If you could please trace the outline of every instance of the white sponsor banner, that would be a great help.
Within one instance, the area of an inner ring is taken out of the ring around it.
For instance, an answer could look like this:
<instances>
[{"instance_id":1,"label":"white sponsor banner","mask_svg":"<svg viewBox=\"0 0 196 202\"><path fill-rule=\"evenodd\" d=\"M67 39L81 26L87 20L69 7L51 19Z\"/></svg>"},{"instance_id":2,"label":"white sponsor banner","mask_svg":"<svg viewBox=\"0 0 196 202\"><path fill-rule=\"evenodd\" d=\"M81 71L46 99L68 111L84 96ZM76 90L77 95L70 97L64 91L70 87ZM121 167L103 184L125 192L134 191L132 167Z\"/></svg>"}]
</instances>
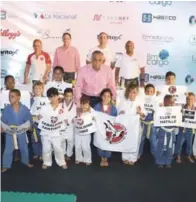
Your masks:
<instances>
[{"instance_id":1,"label":"white sponsor banner","mask_svg":"<svg viewBox=\"0 0 196 202\"><path fill-rule=\"evenodd\" d=\"M5 133L10 134L20 134L24 133L29 130L30 126L30 122L28 121L23 124L19 126L13 125L8 125L2 122L2 127Z\"/></svg>"},{"instance_id":2,"label":"white sponsor banner","mask_svg":"<svg viewBox=\"0 0 196 202\"><path fill-rule=\"evenodd\" d=\"M183 109L182 124L183 127L187 128L191 128L196 129L196 111L194 110Z\"/></svg>"},{"instance_id":3,"label":"white sponsor banner","mask_svg":"<svg viewBox=\"0 0 196 202\"><path fill-rule=\"evenodd\" d=\"M172 107L157 107L154 116L154 126L180 126L182 123L182 119L181 106L176 106Z\"/></svg>"},{"instance_id":4,"label":"white sponsor banner","mask_svg":"<svg viewBox=\"0 0 196 202\"><path fill-rule=\"evenodd\" d=\"M79 135L88 135L95 132L96 130L95 122L93 117L92 114L86 114L88 115L84 115L80 117L75 118L74 123L75 121L75 126L76 134Z\"/></svg>"},{"instance_id":5,"label":"white sponsor banner","mask_svg":"<svg viewBox=\"0 0 196 202\"><path fill-rule=\"evenodd\" d=\"M175 103L180 104L185 104L186 102L186 94L188 91L186 86L177 85L173 86L163 85L165 86L162 86L158 87L158 91L162 92L161 93L158 97L161 103L162 101L163 103L163 100L166 94L167 95L172 95L174 97L175 101Z\"/></svg>"},{"instance_id":6,"label":"white sponsor banner","mask_svg":"<svg viewBox=\"0 0 196 202\"><path fill-rule=\"evenodd\" d=\"M32 106L31 107L30 111L32 115L36 116L39 115L39 110L40 112L41 107L51 102L49 100L47 97L34 97L34 101Z\"/></svg>"},{"instance_id":7,"label":"white sponsor banner","mask_svg":"<svg viewBox=\"0 0 196 202\"><path fill-rule=\"evenodd\" d=\"M64 114L61 114L57 116L42 117L39 121L38 128L43 132L53 133L62 131L66 129L67 125L66 119Z\"/></svg>"},{"instance_id":8,"label":"white sponsor banner","mask_svg":"<svg viewBox=\"0 0 196 202\"><path fill-rule=\"evenodd\" d=\"M3 90L1 91L0 100L1 105L0 103L1 110L2 109L4 109L6 105L10 104L9 99L9 91L7 90ZM20 91L21 93L21 98L20 100L22 104L23 104L30 109L30 93L27 91Z\"/></svg>"},{"instance_id":9,"label":"white sponsor banner","mask_svg":"<svg viewBox=\"0 0 196 202\"><path fill-rule=\"evenodd\" d=\"M121 115L117 117L110 116L104 113L100 112L95 112L97 131L94 136L94 145L98 148L102 149L103 150L121 152L136 152L138 149L138 144L140 135L139 134L140 123L139 120L139 116Z\"/></svg>"},{"instance_id":10,"label":"white sponsor banner","mask_svg":"<svg viewBox=\"0 0 196 202\"><path fill-rule=\"evenodd\" d=\"M144 101L144 106L145 110L149 113L153 113L155 110L157 106L158 108L158 102L155 96L145 96Z\"/></svg>"}]
</instances>

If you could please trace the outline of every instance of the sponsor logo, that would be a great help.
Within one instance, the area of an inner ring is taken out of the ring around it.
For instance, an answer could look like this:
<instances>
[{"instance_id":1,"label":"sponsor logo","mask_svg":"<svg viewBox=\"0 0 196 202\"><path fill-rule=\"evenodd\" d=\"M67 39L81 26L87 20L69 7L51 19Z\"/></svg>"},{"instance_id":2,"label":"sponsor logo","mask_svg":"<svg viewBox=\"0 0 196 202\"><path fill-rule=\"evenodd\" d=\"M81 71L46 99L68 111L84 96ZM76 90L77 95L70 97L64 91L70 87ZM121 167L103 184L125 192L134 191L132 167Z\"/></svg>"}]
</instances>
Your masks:
<instances>
[{"instance_id":1,"label":"sponsor logo","mask_svg":"<svg viewBox=\"0 0 196 202\"><path fill-rule=\"evenodd\" d=\"M152 65L156 65L160 67L161 67L165 66L169 64L168 57L169 59L169 53L168 51L163 49L163 50L160 51L158 55L153 55L148 53L147 56L147 65L151 66Z\"/></svg>"},{"instance_id":2,"label":"sponsor logo","mask_svg":"<svg viewBox=\"0 0 196 202\"><path fill-rule=\"evenodd\" d=\"M171 94L173 94L177 92L177 88L174 86L170 86L168 90Z\"/></svg>"},{"instance_id":3,"label":"sponsor logo","mask_svg":"<svg viewBox=\"0 0 196 202\"><path fill-rule=\"evenodd\" d=\"M189 44L192 45L196 45L196 34L192 35L189 37Z\"/></svg>"},{"instance_id":4,"label":"sponsor logo","mask_svg":"<svg viewBox=\"0 0 196 202\"><path fill-rule=\"evenodd\" d=\"M185 83L188 85L192 84L194 81L195 80L193 76L191 75L187 75L185 78Z\"/></svg>"},{"instance_id":5,"label":"sponsor logo","mask_svg":"<svg viewBox=\"0 0 196 202\"><path fill-rule=\"evenodd\" d=\"M1 78L5 78L5 77L8 73L6 69L1 69Z\"/></svg>"},{"instance_id":6,"label":"sponsor logo","mask_svg":"<svg viewBox=\"0 0 196 202\"><path fill-rule=\"evenodd\" d=\"M172 1L150 1L148 2L152 5L159 5L163 7L170 6L172 5Z\"/></svg>"},{"instance_id":7,"label":"sponsor logo","mask_svg":"<svg viewBox=\"0 0 196 202\"><path fill-rule=\"evenodd\" d=\"M6 14L7 14L5 10L2 10L0 11L1 15L1 20L5 20L6 18Z\"/></svg>"},{"instance_id":8,"label":"sponsor logo","mask_svg":"<svg viewBox=\"0 0 196 202\"><path fill-rule=\"evenodd\" d=\"M111 144L117 144L121 142L125 137L127 134L126 128L122 125L117 123L113 124L108 120L104 122L104 124L106 128L106 140Z\"/></svg>"},{"instance_id":9,"label":"sponsor logo","mask_svg":"<svg viewBox=\"0 0 196 202\"><path fill-rule=\"evenodd\" d=\"M50 33L52 32L49 30L38 30L37 33L40 34L41 34L41 38L44 39L55 39L53 40L58 39L62 39L62 35L60 36L61 35L56 36ZM67 29L62 33L66 32L70 32L70 29Z\"/></svg>"},{"instance_id":10,"label":"sponsor logo","mask_svg":"<svg viewBox=\"0 0 196 202\"><path fill-rule=\"evenodd\" d=\"M152 75L145 73L144 78L144 79L146 83L149 82L164 81L165 79L165 75Z\"/></svg>"},{"instance_id":11,"label":"sponsor logo","mask_svg":"<svg viewBox=\"0 0 196 202\"><path fill-rule=\"evenodd\" d=\"M1 51L1 56L9 55L13 56L18 53L18 49L14 50L2 49L1 49L0 53Z\"/></svg>"},{"instance_id":12,"label":"sponsor logo","mask_svg":"<svg viewBox=\"0 0 196 202\"><path fill-rule=\"evenodd\" d=\"M41 13L33 13L34 18L39 19L43 19L48 20L52 19L61 20L74 20L78 17L77 16L76 14L67 14L59 12L43 13L39 12Z\"/></svg>"},{"instance_id":13,"label":"sponsor logo","mask_svg":"<svg viewBox=\"0 0 196 202\"><path fill-rule=\"evenodd\" d=\"M109 39L115 41L121 40L122 38L122 34L118 34L120 35L108 35ZM98 34L97 37L99 36Z\"/></svg>"},{"instance_id":14,"label":"sponsor logo","mask_svg":"<svg viewBox=\"0 0 196 202\"><path fill-rule=\"evenodd\" d=\"M79 118L77 120L76 118L76 123L80 126L84 124L84 123L83 119Z\"/></svg>"},{"instance_id":15,"label":"sponsor logo","mask_svg":"<svg viewBox=\"0 0 196 202\"><path fill-rule=\"evenodd\" d=\"M167 36L155 35L151 35L143 34L142 37L143 40L147 42L158 42L165 43L169 43L175 40L174 39L172 36Z\"/></svg>"},{"instance_id":16,"label":"sponsor logo","mask_svg":"<svg viewBox=\"0 0 196 202\"><path fill-rule=\"evenodd\" d=\"M176 16L172 16L160 15L153 15L150 13L143 13L142 16L142 22L145 23L152 23L153 20L166 21L174 21L176 20Z\"/></svg>"},{"instance_id":17,"label":"sponsor logo","mask_svg":"<svg viewBox=\"0 0 196 202\"><path fill-rule=\"evenodd\" d=\"M93 18L93 21L99 21L97 22L102 21L107 21L111 23L109 24L123 24L121 23L125 22L129 20L129 17L127 16L106 16L99 14L95 14Z\"/></svg>"},{"instance_id":18,"label":"sponsor logo","mask_svg":"<svg viewBox=\"0 0 196 202\"><path fill-rule=\"evenodd\" d=\"M6 20L8 18L17 18L17 16L13 14L8 13L6 10L0 10L1 18L1 20Z\"/></svg>"},{"instance_id":19,"label":"sponsor logo","mask_svg":"<svg viewBox=\"0 0 196 202\"><path fill-rule=\"evenodd\" d=\"M196 63L196 53L192 55L192 62L195 63Z\"/></svg>"},{"instance_id":20,"label":"sponsor logo","mask_svg":"<svg viewBox=\"0 0 196 202\"><path fill-rule=\"evenodd\" d=\"M125 1L110 1L110 3L125 3Z\"/></svg>"},{"instance_id":21,"label":"sponsor logo","mask_svg":"<svg viewBox=\"0 0 196 202\"><path fill-rule=\"evenodd\" d=\"M189 24L194 25L196 24L196 16L190 16L189 20Z\"/></svg>"},{"instance_id":22,"label":"sponsor logo","mask_svg":"<svg viewBox=\"0 0 196 202\"><path fill-rule=\"evenodd\" d=\"M8 29L1 29L0 32L0 36L3 37L8 37L8 39L15 39L15 38L20 36L21 34L19 31L13 32Z\"/></svg>"}]
</instances>

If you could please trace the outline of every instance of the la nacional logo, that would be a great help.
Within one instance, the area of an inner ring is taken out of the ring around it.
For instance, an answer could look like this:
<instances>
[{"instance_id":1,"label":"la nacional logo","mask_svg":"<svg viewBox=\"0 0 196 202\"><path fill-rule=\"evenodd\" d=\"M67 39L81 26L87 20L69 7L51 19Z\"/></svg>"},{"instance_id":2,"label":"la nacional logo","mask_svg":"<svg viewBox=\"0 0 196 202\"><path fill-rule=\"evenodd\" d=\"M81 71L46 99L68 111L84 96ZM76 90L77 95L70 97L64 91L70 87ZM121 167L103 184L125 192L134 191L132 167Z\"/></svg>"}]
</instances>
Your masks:
<instances>
[{"instance_id":1,"label":"la nacional logo","mask_svg":"<svg viewBox=\"0 0 196 202\"><path fill-rule=\"evenodd\" d=\"M161 67L169 65L169 59L168 61L169 56L169 52L166 50L165 49L161 50L158 54L154 55L155 54L149 54L148 52L147 57L147 65L152 66L153 64L153 66L155 65Z\"/></svg>"}]
</instances>

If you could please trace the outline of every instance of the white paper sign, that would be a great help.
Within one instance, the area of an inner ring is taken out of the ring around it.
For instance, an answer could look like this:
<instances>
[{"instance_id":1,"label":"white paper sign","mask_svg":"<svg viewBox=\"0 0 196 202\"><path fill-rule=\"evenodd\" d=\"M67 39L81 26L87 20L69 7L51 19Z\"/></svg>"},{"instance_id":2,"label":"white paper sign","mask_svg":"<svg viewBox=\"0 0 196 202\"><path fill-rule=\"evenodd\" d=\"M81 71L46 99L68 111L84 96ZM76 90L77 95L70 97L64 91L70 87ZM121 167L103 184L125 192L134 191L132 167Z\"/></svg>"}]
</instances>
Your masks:
<instances>
[{"instance_id":1,"label":"white paper sign","mask_svg":"<svg viewBox=\"0 0 196 202\"><path fill-rule=\"evenodd\" d=\"M158 108L158 104L155 96L145 96L144 101L144 106L145 110L149 113L153 113L155 110L157 106Z\"/></svg>"},{"instance_id":2,"label":"white paper sign","mask_svg":"<svg viewBox=\"0 0 196 202\"><path fill-rule=\"evenodd\" d=\"M173 107L157 107L154 116L154 126L180 126L182 123L182 118L181 107L179 106L175 106Z\"/></svg>"},{"instance_id":3,"label":"white paper sign","mask_svg":"<svg viewBox=\"0 0 196 202\"><path fill-rule=\"evenodd\" d=\"M196 111L194 110L183 109L182 124L183 127L187 128L191 128L196 129Z\"/></svg>"},{"instance_id":4,"label":"white paper sign","mask_svg":"<svg viewBox=\"0 0 196 202\"><path fill-rule=\"evenodd\" d=\"M20 134L24 133L29 130L30 126L30 122L28 121L23 124L19 126L12 125L8 125L2 122L2 127L5 133L10 134Z\"/></svg>"},{"instance_id":5,"label":"white paper sign","mask_svg":"<svg viewBox=\"0 0 196 202\"><path fill-rule=\"evenodd\" d=\"M174 97L176 105L177 104L185 104L186 102L186 97L185 93L187 93L187 88L186 86L182 86L178 85L173 86L163 85L165 86L160 86L158 89L161 93L158 97L161 103L163 102L165 95L172 95Z\"/></svg>"},{"instance_id":6,"label":"white paper sign","mask_svg":"<svg viewBox=\"0 0 196 202\"><path fill-rule=\"evenodd\" d=\"M9 104L10 104L9 99L9 91L7 90L3 90L1 91L0 100L0 105L1 109L4 109L5 106ZM25 105L29 110L30 108L30 93L27 91L20 91L21 93L21 100L20 98L21 103Z\"/></svg>"}]
</instances>

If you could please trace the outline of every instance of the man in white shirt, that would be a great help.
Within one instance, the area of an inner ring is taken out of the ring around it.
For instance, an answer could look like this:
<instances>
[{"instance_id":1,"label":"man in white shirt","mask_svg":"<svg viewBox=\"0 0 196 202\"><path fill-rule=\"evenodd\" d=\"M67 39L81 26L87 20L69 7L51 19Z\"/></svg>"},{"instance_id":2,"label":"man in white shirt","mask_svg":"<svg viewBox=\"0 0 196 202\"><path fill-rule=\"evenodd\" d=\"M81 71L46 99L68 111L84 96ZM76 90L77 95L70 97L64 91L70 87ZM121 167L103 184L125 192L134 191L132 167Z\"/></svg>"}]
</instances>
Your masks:
<instances>
[{"instance_id":1,"label":"man in white shirt","mask_svg":"<svg viewBox=\"0 0 196 202\"><path fill-rule=\"evenodd\" d=\"M97 50L101 51L104 54L105 60L104 64L111 67L112 69L116 66L114 66L115 62L115 57L111 50L110 50L108 46L108 42L109 36L104 32L102 32L98 35L98 39L99 45L95 47L90 50L87 56L86 63L89 64L91 63L92 53Z\"/></svg>"},{"instance_id":2,"label":"man in white shirt","mask_svg":"<svg viewBox=\"0 0 196 202\"><path fill-rule=\"evenodd\" d=\"M115 77L116 83L119 84L119 79L121 84L121 85L125 85L125 87L129 85L130 83L134 83L138 85L139 87L139 78L141 78L140 81L140 86L143 87L144 85L144 84L145 64L140 63L136 57L135 53L134 52L134 43L131 41L127 41L125 45L126 53L127 54L123 54L121 58L118 59L115 65L116 66ZM124 84L121 83L124 81Z\"/></svg>"}]
</instances>

